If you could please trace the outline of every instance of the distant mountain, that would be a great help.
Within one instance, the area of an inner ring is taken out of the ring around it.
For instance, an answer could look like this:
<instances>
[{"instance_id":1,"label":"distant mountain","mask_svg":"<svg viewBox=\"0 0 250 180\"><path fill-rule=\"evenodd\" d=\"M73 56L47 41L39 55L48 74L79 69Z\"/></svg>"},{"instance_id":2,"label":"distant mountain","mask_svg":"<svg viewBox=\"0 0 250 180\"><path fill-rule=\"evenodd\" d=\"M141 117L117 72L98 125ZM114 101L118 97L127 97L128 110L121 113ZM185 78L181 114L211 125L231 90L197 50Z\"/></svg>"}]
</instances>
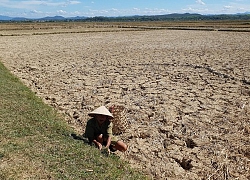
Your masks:
<instances>
[{"instance_id":1,"label":"distant mountain","mask_svg":"<svg viewBox=\"0 0 250 180\"><path fill-rule=\"evenodd\" d=\"M62 16L45 17L41 18L30 18L18 17L14 17L4 16L0 15L0 21L59 21L74 20L80 20L88 18L86 17L82 17L78 16L74 17L68 17L66 18Z\"/></svg>"},{"instance_id":2,"label":"distant mountain","mask_svg":"<svg viewBox=\"0 0 250 180\"><path fill-rule=\"evenodd\" d=\"M81 16L78 16L74 17L69 17L65 19L76 20L81 20L89 18L87 17Z\"/></svg>"},{"instance_id":3,"label":"distant mountain","mask_svg":"<svg viewBox=\"0 0 250 180\"><path fill-rule=\"evenodd\" d=\"M35 18L30 18L16 17L14 18L6 16L1 16L0 14L0 21L53 21L82 21L95 22L116 21L185 21L190 20L194 21L203 20L250 20L250 12L244 12L246 13L236 14L230 14L208 15L204 15L193 13L187 13L181 14L177 13L161 15L147 15L139 16L141 15L130 16L108 17L103 16L89 17L82 17L78 16L74 17L66 17L60 16L46 17L34 19Z\"/></svg>"},{"instance_id":4,"label":"distant mountain","mask_svg":"<svg viewBox=\"0 0 250 180\"><path fill-rule=\"evenodd\" d=\"M194 14L188 13L181 14L177 13L173 13L173 14L160 15L156 15L156 17L171 18L184 18L197 17L201 17L204 15L193 13Z\"/></svg>"},{"instance_id":5,"label":"distant mountain","mask_svg":"<svg viewBox=\"0 0 250 180\"><path fill-rule=\"evenodd\" d=\"M177 13L172 13L174 14L158 15L154 15L146 16L148 15L142 16L137 16L137 19L150 20L160 21L163 20L161 21L168 20L187 20L198 19L204 16L204 15L193 13L194 14L188 13L181 14Z\"/></svg>"},{"instance_id":6,"label":"distant mountain","mask_svg":"<svg viewBox=\"0 0 250 180\"><path fill-rule=\"evenodd\" d=\"M0 20L7 20L8 21L12 19L11 17L5 16L0 15Z\"/></svg>"},{"instance_id":7,"label":"distant mountain","mask_svg":"<svg viewBox=\"0 0 250 180\"><path fill-rule=\"evenodd\" d=\"M51 21L61 21L66 19L62 16L55 16L53 17L48 17L40 18L37 20Z\"/></svg>"},{"instance_id":8,"label":"distant mountain","mask_svg":"<svg viewBox=\"0 0 250 180\"><path fill-rule=\"evenodd\" d=\"M237 13L237 15L241 15L244 14L242 15L249 14L250 14L250 12L246 12L244 13Z\"/></svg>"},{"instance_id":9,"label":"distant mountain","mask_svg":"<svg viewBox=\"0 0 250 180\"><path fill-rule=\"evenodd\" d=\"M12 18L11 21L28 21L30 19L21 17L14 17L16 18Z\"/></svg>"}]
</instances>

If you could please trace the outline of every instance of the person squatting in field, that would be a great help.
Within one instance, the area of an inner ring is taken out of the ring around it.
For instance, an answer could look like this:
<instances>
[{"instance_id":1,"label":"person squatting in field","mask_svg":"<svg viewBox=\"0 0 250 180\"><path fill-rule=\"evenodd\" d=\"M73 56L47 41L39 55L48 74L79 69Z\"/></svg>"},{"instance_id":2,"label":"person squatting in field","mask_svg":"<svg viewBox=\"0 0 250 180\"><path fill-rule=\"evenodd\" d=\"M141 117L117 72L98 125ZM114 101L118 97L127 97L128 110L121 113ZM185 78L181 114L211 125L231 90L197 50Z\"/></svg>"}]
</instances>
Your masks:
<instances>
[{"instance_id":1,"label":"person squatting in field","mask_svg":"<svg viewBox=\"0 0 250 180\"><path fill-rule=\"evenodd\" d=\"M100 106L100 107L89 113L88 115L92 117L87 123L85 131L85 137L88 138L89 144L90 144L94 143L99 149L100 150L107 149L110 154L110 150L111 151L113 152L117 150L124 152L127 150L127 145L123 142L122 141L117 139L117 137L112 134L112 132L113 124L111 120L113 116L108 109L104 106Z\"/></svg>"}]
</instances>

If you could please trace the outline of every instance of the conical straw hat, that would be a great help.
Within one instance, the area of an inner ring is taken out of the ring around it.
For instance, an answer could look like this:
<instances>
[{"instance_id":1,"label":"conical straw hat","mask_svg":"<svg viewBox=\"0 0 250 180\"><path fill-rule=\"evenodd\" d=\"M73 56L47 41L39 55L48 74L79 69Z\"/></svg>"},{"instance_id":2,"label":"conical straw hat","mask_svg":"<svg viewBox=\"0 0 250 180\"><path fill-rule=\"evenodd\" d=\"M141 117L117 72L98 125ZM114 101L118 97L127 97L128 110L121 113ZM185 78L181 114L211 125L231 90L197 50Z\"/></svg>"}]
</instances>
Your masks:
<instances>
[{"instance_id":1,"label":"conical straw hat","mask_svg":"<svg viewBox=\"0 0 250 180\"><path fill-rule=\"evenodd\" d=\"M105 115L109 117L109 118L113 118L113 116L105 106L100 106L100 107L89 113L88 115L92 117L97 114L101 115Z\"/></svg>"}]
</instances>

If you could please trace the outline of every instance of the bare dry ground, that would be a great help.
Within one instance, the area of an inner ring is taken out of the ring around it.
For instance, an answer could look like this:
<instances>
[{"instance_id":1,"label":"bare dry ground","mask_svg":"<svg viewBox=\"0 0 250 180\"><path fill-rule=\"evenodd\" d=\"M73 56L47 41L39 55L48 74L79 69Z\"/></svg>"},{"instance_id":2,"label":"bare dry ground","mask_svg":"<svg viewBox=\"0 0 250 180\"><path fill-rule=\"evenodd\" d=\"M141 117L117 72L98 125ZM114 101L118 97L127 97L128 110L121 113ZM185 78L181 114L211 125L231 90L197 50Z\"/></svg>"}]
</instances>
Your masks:
<instances>
[{"instance_id":1,"label":"bare dry ground","mask_svg":"<svg viewBox=\"0 0 250 180\"><path fill-rule=\"evenodd\" d=\"M0 31L0 57L2 62L29 87L48 103L63 113L67 115L66 120L80 134L84 133L85 124L88 119L87 113L101 105L119 104L126 107L129 126L125 132L118 136L129 145L129 150L125 154L119 153L117 154L130 162L132 166L139 169L155 179L250 179L250 67L249 32L234 32L179 30L151 30L139 31L132 28L121 29L117 28L101 29L96 30L94 26L89 26L88 29L67 28L66 32L60 29L60 33L54 29L34 31L34 29Z\"/></svg>"}]
</instances>

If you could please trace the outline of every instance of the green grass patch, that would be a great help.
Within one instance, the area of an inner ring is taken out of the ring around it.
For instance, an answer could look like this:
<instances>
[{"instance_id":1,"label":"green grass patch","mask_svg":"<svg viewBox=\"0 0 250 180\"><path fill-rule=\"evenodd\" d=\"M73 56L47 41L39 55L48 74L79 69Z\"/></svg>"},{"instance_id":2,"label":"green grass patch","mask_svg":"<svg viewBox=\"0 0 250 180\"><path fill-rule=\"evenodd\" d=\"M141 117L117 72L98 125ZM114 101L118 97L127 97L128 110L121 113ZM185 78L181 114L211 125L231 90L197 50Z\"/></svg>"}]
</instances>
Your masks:
<instances>
[{"instance_id":1,"label":"green grass patch","mask_svg":"<svg viewBox=\"0 0 250 180\"><path fill-rule=\"evenodd\" d=\"M9 179L92 179L147 179L144 175L134 170L125 162L120 160L118 156L114 155L107 157L102 154L95 148L83 142L85 141L73 139L71 135L74 131L67 124L64 120L54 109L47 105L18 79L14 76L0 62L0 132L1 136L0 141L0 180Z\"/></svg>"}]
</instances>

